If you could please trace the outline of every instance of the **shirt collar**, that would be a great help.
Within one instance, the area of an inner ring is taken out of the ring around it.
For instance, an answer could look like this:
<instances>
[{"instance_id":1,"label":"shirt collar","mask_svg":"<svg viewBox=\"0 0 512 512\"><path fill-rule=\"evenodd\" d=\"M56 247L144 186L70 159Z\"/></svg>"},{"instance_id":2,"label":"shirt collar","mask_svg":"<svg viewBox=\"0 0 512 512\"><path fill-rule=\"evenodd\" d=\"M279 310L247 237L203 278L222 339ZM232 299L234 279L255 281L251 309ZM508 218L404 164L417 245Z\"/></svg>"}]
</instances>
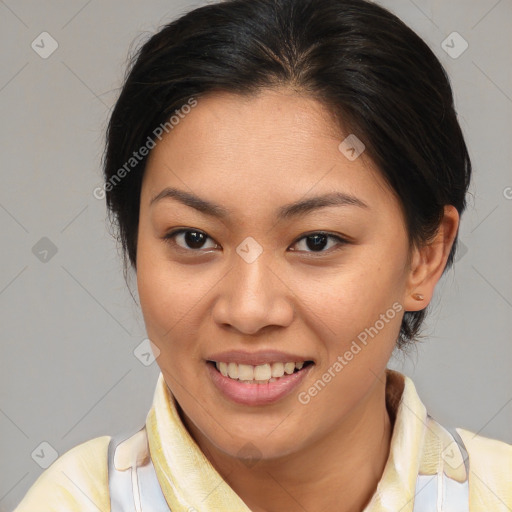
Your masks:
<instances>
[{"instance_id":1,"label":"shirt collar","mask_svg":"<svg viewBox=\"0 0 512 512\"><path fill-rule=\"evenodd\" d=\"M388 410L394 418L394 423L388 458L381 478L374 495L363 512L413 512L413 507L417 476L419 471L428 418L426 409L419 397L413 382L410 378L398 372L387 369L386 374L386 399Z\"/></svg>"},{"instance_id":2,"label":"shirt collar","mask_svg":"<svg viewBox=\"0 0 512 512\"><path fill-rule=\"evenodd\" d=\"M168 504L173 512L224 512L231 509L240 512L250 512L249 508L225 481L205 456L188 432L179 415L176 402L160 372L151 409L147 415L146 428L151 456L159 482ZM427 422L427 412L417 393L412 380L401 373L387 369L386 374L386 398L387 406L394 423L388 459L376 490L364 512L412 512L414 495Z\"/></svg>"}]
</instances>

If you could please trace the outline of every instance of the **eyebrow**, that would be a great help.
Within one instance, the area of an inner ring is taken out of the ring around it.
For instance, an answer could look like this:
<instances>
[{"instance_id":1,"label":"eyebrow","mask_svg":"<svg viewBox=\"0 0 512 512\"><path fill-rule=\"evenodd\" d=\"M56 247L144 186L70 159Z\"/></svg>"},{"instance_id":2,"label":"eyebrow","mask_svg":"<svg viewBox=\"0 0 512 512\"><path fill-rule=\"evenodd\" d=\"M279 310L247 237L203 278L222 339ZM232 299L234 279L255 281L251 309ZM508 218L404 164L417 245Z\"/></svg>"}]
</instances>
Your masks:
<instances>
[{"instance_id":1,"label":"eyebrow","mask_svg":"<svg viewBox=\"0 0 512 512\"><path fill-rule=\"evenodd\" d=\"M355 196L341 192L332 192L321 195L297 201L283 206L278 209L276 213L276 219L283 220L303 215L310 212L324 207L337 206L355 206L363 208L370 208L365 202ZM229 209L201 198L191 193L171 187L167 187L150 200L150 206L164 199L174 199L187 206L191 207L204 214L221 219L228 217L231 212Z\"/></svg>"}]
</instances>

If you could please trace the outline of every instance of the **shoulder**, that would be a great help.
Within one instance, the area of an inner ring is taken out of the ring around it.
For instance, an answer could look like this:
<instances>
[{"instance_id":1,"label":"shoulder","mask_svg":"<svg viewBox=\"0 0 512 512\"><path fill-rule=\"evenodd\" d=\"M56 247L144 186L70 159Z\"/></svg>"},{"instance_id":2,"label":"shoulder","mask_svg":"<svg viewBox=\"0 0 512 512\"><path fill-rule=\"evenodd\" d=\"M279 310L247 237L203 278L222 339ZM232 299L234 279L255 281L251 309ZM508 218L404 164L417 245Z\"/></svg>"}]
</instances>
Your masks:
<instances>
[{"instance_id":1,"label":"shoulder","mask_svg":"<svg viewBox=\"0 0 512 512\"><path fill-rule=\"evenodd\" d=\"M457 431L462 439L468 453L470 468L469 480L471 509L478 512L491 510L498 512L512 510L512 445L501 441L481 436L459 427Z\"/></svg>"},{"instance_id":2,"label":"shoulder","mask_svg":"<svg viewBox=\"0 0 512 512\"><path fill-rule=\"evenodd\" d=\"M14 512L32 512L36 510L40 510L43 503L45 512L103 511L110 512L110 501L108 487L108 448L111 436L103 436L89 440L74 447L62 455L38 477L17 507Z\"/></svg>"}]
</instances>

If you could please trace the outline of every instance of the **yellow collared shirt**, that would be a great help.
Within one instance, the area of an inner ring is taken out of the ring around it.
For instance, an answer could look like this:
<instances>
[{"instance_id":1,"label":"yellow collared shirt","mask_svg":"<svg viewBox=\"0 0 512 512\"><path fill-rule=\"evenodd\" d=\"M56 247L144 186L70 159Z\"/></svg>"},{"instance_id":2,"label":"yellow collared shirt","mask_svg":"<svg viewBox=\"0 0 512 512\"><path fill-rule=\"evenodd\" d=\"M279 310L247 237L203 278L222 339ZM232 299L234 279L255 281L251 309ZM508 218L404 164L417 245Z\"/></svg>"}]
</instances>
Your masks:
<instances>
[{"instance_id":1,"label":"yellow collared shirt","mask_svg":"<svg viewBox=\"0 0 512 512\"><path fill-rule=\"evenodd\" d=\"M206 458L188 432L180 419L174 398L160 373L152 406L146 419L144 441L149 449L154 467L165 498L172 512L186 512L193 510L200 512L251 512L239 496L232 490ZM442 429L430 419L411 379L397 371L387 370L386 395L395 417L389 456L375 493L363 512L412 512L418 473L427 475L435 473L444 450ZM102 436L77 445L61 456L38 477L14 512L89 512L110 512L107 454L110 436ZM512 512L512 445L477 435L463 429L457 429L469 455L470 466L469 479L469 512ZM141 456L140 443L131 443L138 454L124 453L128 460ZM454 469L452 477L457 478L458 470Z\"/></svg>"}]
</instances>

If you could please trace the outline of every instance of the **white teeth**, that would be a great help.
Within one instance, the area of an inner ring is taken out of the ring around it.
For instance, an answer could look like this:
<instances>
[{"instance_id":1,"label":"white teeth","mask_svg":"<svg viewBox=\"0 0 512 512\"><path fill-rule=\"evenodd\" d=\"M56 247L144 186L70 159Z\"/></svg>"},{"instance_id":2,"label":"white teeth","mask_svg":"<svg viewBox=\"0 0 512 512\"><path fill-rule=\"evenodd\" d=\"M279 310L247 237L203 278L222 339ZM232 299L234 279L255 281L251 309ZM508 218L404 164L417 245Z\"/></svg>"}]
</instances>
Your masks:
<instances>
[{"instance_id":1,"label":"white teeth","mask_svg":"<svg viewBox=\"0 0 512 512\"><path fill-rule=\"evenodd\" d=\"M227 376L228 374L228 367L227 363L223 362L219 362L221 363L216 363L216 365L219 370L223 376Z\"/></svg>"},{"instance_id":2,"label":"white teeth","mask_svg":"<svg viewBox=\"0 0 512 512\"><path fill-rule=\"evenodd\" d=\"M254 368L254 380L266 381L271 378L271 368L270 364L266 364L262 365L259 365Z\"/></svg>"},{"instance_id":3,"label":"white teeth","mask_svg":"<svg viewBox=\"0 0 512 512\"><path fill-rule=\"evenodd\" d=\"M294 372L295 368L295 363L291 362L287 363L285 363L284 368L285 373L290 374L291 374Z\"/></svg>"},{"instance_id":4,"label":"white teeth","mask_svg":"<svg viewBox=\"0 0 512 512\"><path fill-rule=\"evenodd\" d=\"M222 375L237 380L248 383L258 383L262 384L275 381L286 374L289 375L294 373L295 369L300 370L304 365L304 361L298 362L286 362L288 363L277 362L272 364L268 363L256 366L244 364L217 362L215 363L216 367Z\"/></svg>"},{"instance_id":5,"label":"white teeth","mask_svg":"<svg viewBox=\"0 0 512 512\"><path fill-rule=\"evenodd\" d=\"M278 362L272 364L271 372L271 376L274 377L282 377L284 374L284 364L280 362Z\"/></svg>"},{"instance_id":6,"label":"white teeth","mask_svg":"<svg viewBox=\"0 0 512 512\"><path fill-rule=\"evenodd\" d=\"M232 362L228 364L228 373L229 377L233 379L237 379L238 377L239 370L238 369L238 365L235 363Z\"/></svg>"},{"instance_id":7,"label":"white teeth","mask_svg":"<svg viewBox=\"0 0 512 512\"><path fill-rule=\"evenodd\" d=\"M250 365L243 364L239 364L241 365L238 365L238 379L240 380L249 381L254 379L254 367Z\"/></svg>"}]
</instances>

